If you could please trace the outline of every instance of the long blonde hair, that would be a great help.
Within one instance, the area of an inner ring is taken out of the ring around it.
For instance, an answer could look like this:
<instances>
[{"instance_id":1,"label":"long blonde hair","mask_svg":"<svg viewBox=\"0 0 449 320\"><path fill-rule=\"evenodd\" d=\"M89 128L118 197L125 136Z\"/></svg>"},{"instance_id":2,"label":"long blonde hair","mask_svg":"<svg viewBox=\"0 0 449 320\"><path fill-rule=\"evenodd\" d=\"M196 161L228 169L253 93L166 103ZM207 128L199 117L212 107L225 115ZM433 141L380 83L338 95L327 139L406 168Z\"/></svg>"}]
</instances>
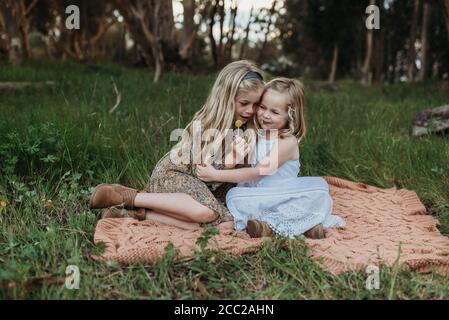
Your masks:
<instances>
[{"instance_id":1,"label":"long blonde hair","mask_svg":"<svg viewBox=\"0 0 449 320\"><path fill-rule=\"evenodd\" d=\"M192 121L186 126L183 137L177 146L182 148L187 147L189 150L192 144L193 130L193 125L196 120L201 123L203 132L211 129L215 129L219 132L218 137L214 138L214 141L202 141L201 146L201 150L202 154L211 154L221 146L225 138L226 130L233 128L233 120L235 112L235 99L239 93L263 89L264 85L263 78L263 73L253 62L245 60L233 62L224 67L219 74L202 108L194 114ZM244 79L249 72L255 72L261 75L262 79L255 77L248 77L248 79Z\"/></svg>"},{"instance_id":2,"label":"long blonde hair","mask_svg":"<svg viewBox=\"0 0 449 320\"><path fill-rule=\"evenodd\" d=\"M270 89L279 93L286 94L288 97L287 113L288 111L288 128L284 129L280 131L280 137L283 138L292 135L300 142L306 133L306 126L304 114L305 98L303 85L299 80L282 77L278 77L273 79L266 84L263 94L264 94ZM255 116L253 122L254 127L260 131L260 128Z\"/></svg>"}]
</instances>

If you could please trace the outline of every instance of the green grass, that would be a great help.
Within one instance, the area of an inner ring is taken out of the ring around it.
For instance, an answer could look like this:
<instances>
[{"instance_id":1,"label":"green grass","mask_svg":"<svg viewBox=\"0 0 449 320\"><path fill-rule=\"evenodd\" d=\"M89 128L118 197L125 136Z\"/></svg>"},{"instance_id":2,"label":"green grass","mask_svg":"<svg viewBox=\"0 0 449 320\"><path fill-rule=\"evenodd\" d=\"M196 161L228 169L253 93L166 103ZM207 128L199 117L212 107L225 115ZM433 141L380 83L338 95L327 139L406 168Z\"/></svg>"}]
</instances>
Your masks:
<instances>
[{"instance_id":1,"label":"green grass","mask_svg":"<svg viewBox=\"0 0 449 320\"><path fill-rule=\"evenodd\" d=\"M156 161L170 149L169 133L174 129L184 127L205 99L214 77L167 74L159 84L152 84L152 75L143 70L128 70L113 66L46 63L33 62L20 67L0 66L0 81L25 81L56 80L58 85L54 88L34 89L13 93L0 92L0 200L7 203L0 213L0 298L63 299L117 298L184 299L196 298L269 299L383 299L449 298L449 279L437 275L399 272L385 268L381 269L381 289L369 291L365 289L366 273L350 273L337 277L323 271L306 257L306 248L282 239L274 239L260 252L238 258L205 251L190 262L174 263L170 257L158 265L140 265L122 267L114 263L97 263L88 256L99 249L93 245L93 235L99 212L89 210L86 201L91 187L101 182L118 182L140 188L144 187ZM431 213L439 219L442 233L449 236L449 145L447 136L433 136L414 138L410 136L411 120L415 112L449 102L449 93L438 89L438 84L377 86L366 88L354 82L338 82L338 92L307 91L307 109L308 135L301 147L302 175L331 175L384 187L397 187L415 190ZM70 264L78 265L81 273L80 290L69 290L64 287L65 269ZM108 111L115 103L114 82L122 95L122 102L113 114Z\"/></svg>"}]
</instances>

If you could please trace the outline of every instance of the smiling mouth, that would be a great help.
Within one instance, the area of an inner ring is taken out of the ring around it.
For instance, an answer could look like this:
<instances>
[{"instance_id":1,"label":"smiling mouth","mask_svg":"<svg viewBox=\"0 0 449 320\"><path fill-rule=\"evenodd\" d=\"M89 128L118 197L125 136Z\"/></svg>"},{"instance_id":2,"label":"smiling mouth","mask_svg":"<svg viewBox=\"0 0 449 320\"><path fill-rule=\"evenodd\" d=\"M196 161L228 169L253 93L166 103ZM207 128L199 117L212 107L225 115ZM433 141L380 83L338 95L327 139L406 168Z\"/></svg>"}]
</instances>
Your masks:
<instances>
[{"instance_id":1,"label":"smiling mouth","mask_svg":"<svg viewBox=\"0 0 449 320\"><path fill-rule=\"evenodd\" d=\"M267 122L263 120L262 119L262 124L265 125L271 125L272 123L271 122Z\"/></svg>"}]
</instances>

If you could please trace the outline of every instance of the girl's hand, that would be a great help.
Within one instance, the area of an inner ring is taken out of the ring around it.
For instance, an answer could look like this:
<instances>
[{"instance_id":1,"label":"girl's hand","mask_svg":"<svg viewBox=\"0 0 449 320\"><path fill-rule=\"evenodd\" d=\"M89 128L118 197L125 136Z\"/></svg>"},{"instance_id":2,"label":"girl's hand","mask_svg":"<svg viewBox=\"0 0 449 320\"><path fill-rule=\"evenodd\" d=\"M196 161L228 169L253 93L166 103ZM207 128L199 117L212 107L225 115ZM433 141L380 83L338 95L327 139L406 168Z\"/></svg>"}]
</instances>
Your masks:
<instances>
[{"instance_id":1,"label":"girl's hand","mask_svg":"<svg viewBox=\"0 0 449 320\"><path fill-rule=\"evenodd\" d=\"M231 146L232 146L232 151L226 155L225 160L225 168L227 169L231 169L235 168L236 165L243 162L245 157L248 152L248 145L246 141L246 140L239 136L234 136L233 139Z\"/></svg>"},{"instance_id":2,"label":"girl's hand","mask_svg":"<svg viewBox=\"0 0 449 320\"><path fill-rule=\"evenodd\" d=\"M242 161L243 161L248 152L248 144L246 141L246 140L239 136L236 136L234 141L233 150L235 158L235 163L237 164Z\"/></svg>"},{"instance_id":3,"label":"girl's hand","mask_svg":"<svg viewBox=\"0 0 449 320\"><path fill-rule=\"evenodd\" d=\"M197 177L203 181L208 182L217 181L216 175L217 175L218 170L217 170L210 164L204 164L202 165L197 165L196 168L196 173Z\"/></svg>"}]
</instances>

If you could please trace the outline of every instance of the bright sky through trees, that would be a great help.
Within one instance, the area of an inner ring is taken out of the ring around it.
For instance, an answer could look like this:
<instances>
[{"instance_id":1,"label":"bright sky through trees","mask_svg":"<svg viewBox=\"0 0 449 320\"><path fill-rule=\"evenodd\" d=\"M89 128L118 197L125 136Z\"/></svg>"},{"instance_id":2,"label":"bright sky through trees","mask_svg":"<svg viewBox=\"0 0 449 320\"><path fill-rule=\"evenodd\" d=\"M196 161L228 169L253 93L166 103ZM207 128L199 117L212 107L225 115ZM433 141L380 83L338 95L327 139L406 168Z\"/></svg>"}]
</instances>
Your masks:
<instances>
[{"instance_id":1,"label":"bright sky through trees","mask_svg":"<svg viewBox=\"0 0 449 320\"><path fill-rule=\"evenodd\" d=\"M254 7L254 13L258 13L261 9L266 8L270 8L272 4L272 0L233 0L238 2L238 10L237 17L236 21L241 30L245 27L248 21L251 9L251 7ZM173 0L173 7L175 19L176 22L182 22L182 16L183 10L182 1L178 0ZM262 34L258 34L254 27L253 29L252 27L249 37L251 41L256 41L264 36ZM233 1L227 0L225 4L226 11L228 15L227 18L229 18L229 14L231 5L232 5ZM214 34L217 38L219 35L218 23L216 24L214 28ZM227 30L228 23L225 23L225 30Z\"/></svg>"}]
</instances>

